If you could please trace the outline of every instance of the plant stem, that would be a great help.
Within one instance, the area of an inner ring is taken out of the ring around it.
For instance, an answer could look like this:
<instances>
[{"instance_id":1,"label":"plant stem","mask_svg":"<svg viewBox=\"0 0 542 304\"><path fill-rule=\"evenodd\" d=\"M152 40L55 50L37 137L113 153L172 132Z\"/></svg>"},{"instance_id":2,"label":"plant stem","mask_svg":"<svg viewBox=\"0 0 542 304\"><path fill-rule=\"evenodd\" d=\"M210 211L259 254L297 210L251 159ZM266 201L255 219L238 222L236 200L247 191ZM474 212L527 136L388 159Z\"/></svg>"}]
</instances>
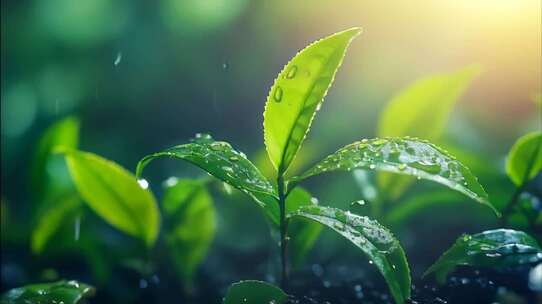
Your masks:
<instances>
[{"instance_id":1,"label":"plant stem","mask_svg":"<svg viewBox=\"0 0 542 304\"><path fill-rule=\"evenodd\" d=\"M286 196L283 177L283 174L279 171L277 182L278 193L279 197L280 217L280 240L281 262L281 285L282 289L287 290L288 286L287 247L287 231L286 210L286 206L285 202Z\"/></svg>"}]
</instances>

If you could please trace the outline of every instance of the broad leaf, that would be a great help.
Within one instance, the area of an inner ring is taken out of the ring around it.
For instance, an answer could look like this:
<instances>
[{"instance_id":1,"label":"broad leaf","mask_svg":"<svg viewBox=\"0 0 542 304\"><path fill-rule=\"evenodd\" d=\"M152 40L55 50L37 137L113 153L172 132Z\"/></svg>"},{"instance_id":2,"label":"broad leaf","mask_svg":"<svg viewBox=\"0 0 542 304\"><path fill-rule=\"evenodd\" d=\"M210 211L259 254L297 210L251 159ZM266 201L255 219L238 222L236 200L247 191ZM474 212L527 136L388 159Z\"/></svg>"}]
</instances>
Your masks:
<instances>
[{"instance_id":1,"label":"broad leaf","mask_svg":"<svg viewBox=\"0 0 542 304\"><path fill-rule=\"evenodd\" d=\"M300 266L318 238L322 229L321 225L312 221L297 217L299 218L293 218L288 224L288 235L290 239L288 246L293 267ZM316 205L317 203L313 197L306 191L300 187L296 187L288 196L286 200L286 213L291 214L297 211L300 207Z\"/></svg>"},{"instance_id":2,"label":"broad leaf","mask_svg":"<svg viewBox=\"0 0 542 304\"><path fill-rule=\"evenodd\" d=\"M332 35L313 43L298 53L283 69L275 80L267 99L264 115L264 136L266 148L272 163L281 174L285 172L294 158L309 130L311 123L323 100L329 88L342 61L347 48L353 38L362 31L358 28L353 28Z\"/></svg>"},{"instance_id":3,"label":"broad leaf","mask_svg":"<svg viewBox=\"0 0 542 304\"><path fill-rule=\"evenodd\" d=\"M294 217L301 217L315 221L332 229L347 239L364 252L369 258L371 263L375 265L384 277L388 285L392 295L397 303L404 303L410 296L410 288L411 280L407 261L403 250L398 241L389 230L382 226L377 222L366 217L357 215L337 209L328 207L312 206L300 208L296 213L289 216Z\"/></svg>"},{"instance_id":4,"label":"broad leaf","mask_svg":"<svg viewBox=\"0 0 542 304\"><path fill-rule=\"evenodd\" d=\"M215 212L212 199L210 195L202 182L195 180L182 179L175 182L166 184L166 190L163 198L162 205L164 214L165 230L165 240L169 253L176 268L177 272L185 283L190 284L197 266L202 262L205 257L214 237L216 228L215 217Z\"/></svg>"},{"instance_id":5,"label":"broad leaf","mask_svg":"<svg viewBox=\"0 0 542 304\"><path fill-rule=\"evenodd\" d=\"M45 304L57 303L72 304L80 303L85 298L93 296L95 291L93 287L76 281L57 281L59 282L28 285L10 290L3 294L1 300L1 304L15 304L22 303Z\"/></svg>"},{"instance_id":6,"label":"broad leaf","mask_svg":"<svg viewBox=\"0 0 542 304\"><path fill-rule=\"evenodd\" d=\"M520 265L523 264L536 263L542 260L542 250L535 240L524 232L507 229L498 229L494 230L485 231L481 233L472 235L464 235L458 238L453 246L449 249L428 269L424 275L435 273L437 279L440 283L444 283L447 275L451 272L458 266L489 267L496 268Z\"/></svg>"},{"instance_id":7,"label":"broad leaf","mask_svg":"<svg viewBox=\"0 0 542 304\"><path fill-rule=\"evenodd\" d=\"M139 162L136 171L136 176L140 177L145 166L150 162L157 158L163 157L178 158L189 162L199 167L219 179L227 183L252 197L259 205L265 209L274 223L278 223L278 206L275 191L272 186L252 163L248 160L244 154L235 150L226 142L213 140L210 135L198 135L191 143L175 146L166 150L146 156Z\"/></svg>"},{"instance_id":8,"label":"broad leaf","mask_svg":"<svg viewBox=\"0 0 542 304\"><path fill-rule=\"evenodd\" d=\"M31 177L34 192L39 195L43 195L43 191L48 187L48 180L46 176L46 167L51 155L57 147L64 147L70 149L76 149L78 144L79 134L79 120L74 117L68 117L57 122L51 126L45 131L38 144L32 163L32 172Z\"/></svg>"},{"instance_id":9,"label":"broad leaf","mask_svg":"<svg viewBox=\"0 0 542 304\"><path fill-rule=\"evenodd\" d=\"M539 173L542 168L542 132L533 132L525 135L517 140L516 142L510 150L506 164L506 171L511 180L518 186L522 185L526 182L533 178Z\"/></svg>"},{"instance_id":10,"label":"broad leaf","mask_svg":"<svg viewBox=\"0 0 542 304\"><path fill-rule=\"evenodd\" d=\"M68 219L74 220L76 216L81 210L81 203L79 197L75 194L71 195L65 195L58 198L45 212L41 214L37 225L32 232L31 241L31 248L33 252L38 254L41 253L55 234Z\"/></svg>"},{"instance_id":11,"label":"broad leaf","mask_svg":"<svg viewBox=\"0 0 542 304\"><path fill-rule=\"evenodd\" d=\"M155 198L149 190L142 187L131 173L114 163L91 153L76 151L67 151L65 155L70 173L78 191L83 200L100 216L111 225L133 236L140 238L149 246L153 245L159 233L160 217Z\"/></svg>"},{"instance_id":12,"label":"broad leaf","mask_svg":"<svg viewBox=\"0 0 542 304\"><path fill-rule=\"evenodd\" d=\"M295 177L291 180L296 183L306 178L326 172L341 170L349 171L353 169L365 169L389 172L413 176L419 179L430 180L442 184L462 193L475 200L492 208L496 214L500 214L488 200L487 194L470 170L445 151L426 141L407 137L403 138L377 138L353 143L342 148L325 158L299 177Z\"/></svg>"},{"instance_id":13,"label":"broad leaf","mask_svg":"<svg viewBox=\"0 0 542 304\"><path fill-rule=\"evenodd\" d=\"M263 304L265 303L282 304L286 303L288 296L281 289L270 284L262 281L247 280L232 284L229 288L223 302L225 304Z\"/></svg>"}]
</instances>

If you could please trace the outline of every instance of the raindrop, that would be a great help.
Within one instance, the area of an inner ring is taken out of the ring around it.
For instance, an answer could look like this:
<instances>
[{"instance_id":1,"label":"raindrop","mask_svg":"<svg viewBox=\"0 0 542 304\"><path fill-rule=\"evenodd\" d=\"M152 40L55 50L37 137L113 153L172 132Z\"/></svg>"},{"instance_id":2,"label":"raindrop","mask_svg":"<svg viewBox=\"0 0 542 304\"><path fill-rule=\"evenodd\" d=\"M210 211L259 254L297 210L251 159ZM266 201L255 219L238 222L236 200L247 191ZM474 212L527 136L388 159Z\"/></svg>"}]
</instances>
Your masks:
<instances>
[{"instance_id":1,"label":"raindrop","mask_svg":"<svg viewBox=\"0 0 542 304\"><path fill-rule=\"evenodd\" d=\"M225 62L223 63L222 64L222 69L224 70L228 70L229 68L229 63Z\"/></svg>"},{"instance_id":2,"label":"raindrop","mask_svg":"<svg viewBox=\"0 0 542 304\"><path fill-rule=\"evenodd\" d=\"M370 164L369 168L372 170L374 170L376 167L376 165L374 164Z\"/></svg>"},{"instance_id":3,"label":"raindrop","mask_svg":"<svg viewBox=\"0 0 542 304\"><path fill-rule=\"evenodd\" d=\"M172 176L167 179L166 179L164 183L166 187L171 187L175 186L178 182L178 178L173 176Z\"/></svg>"},{"instance_id":4,"label":"raindrop","mask_svg":"<svg viewBox=\"0 0 542 304\"><path fill-rule=\"evenodd\" d=\"M407 167L408 166L404 163L403 163L399 165L398 168L398 169L402 171L406 169Z\"/></svg>"},{"instance_id":5,"label":"raindrop","mask_svg":"<svg viewBox=\"0 0 542 304\"><path fill-rule=\"evenodd\" d=\"M239 160L239 157L237 156L230 156L229 159L230 161L234 161L234 162Z\"/></svg>"},{"instance_id":6,"label":"raindrop","mask_svg":"<svg viewBox=\"0 0 542 304\"><path fill-rule=\"evenodd\" d=\"M374 262L371 260L369 260L369 264L373 264Z\"/></svg>"},{"instance_id":7,"label":"raindrop","mask_svg":"<svg viewBox=\"0 0 542 304\"><path fill-rule=\"evenodd\" d=\"M361 206L362 206L366 204L366 203L363 199L361 200L355 201L351 203L351 206L356 206L354 205Z\"/></svg>"},{"instance_id":8,"label":"raindrop","mask_svg":"<svg viewBox=\"0 0 542 304\"><path fill-rule=\"evenodd\" d=\"M143 179L140 179L137 181L141 188L144 189L148 189L149 184L148 184L147 180Z\"/></svg>"},{"instance_id":9,"label":"raindrop","mask_svg":"<svg viewBox=\"0 0 542 304\"><path fill-rule=\"evenodd\" d=\"M289 70L287 74L286 75L286 79L293 79L296 75L298 69L296 65L293 65Z\"/></svg>"},{"instance_id":10,"label":"raindrop","mask_svg":"<svg viewBox=\"0 0 542 304\"><path fill-rule=\"evenodd\" d=\"M319 103L316 108L316 111L319 111L321 108L322 103Z\"/></svg>"},{"instance_id":11,"label":"raindrop","mask_svg":"<svg viewBox=\"0 0 542 304\"><path fill-rule=\"evenodd\" d=\"M277 103L281 102L283 95L283 91L281 87L279 86L277 86L274 92L273 97L276 103L277 101Z\"/></svg>"},{"instance_id":12,"label":"raindrop","mask_svg":"<svg viewBox=\"0 0 542 304\"><path fill-rule=\"evenodd\" d=\"M74 237L75 241L78 241L80 237L80 225L81 217L79 216L75 219L74 228Z\"/></svg>"},{"instance_id":13,"label":"raindrop","mask_svg":"<svg viewBox=\"0 0 542 304\"><path fill-rule=\"evenodd\" d=\"M118 66L122 60L122 52L119 51L116 56L115 60L114 61L114 66Z\"/></svg>"}]
</instances>

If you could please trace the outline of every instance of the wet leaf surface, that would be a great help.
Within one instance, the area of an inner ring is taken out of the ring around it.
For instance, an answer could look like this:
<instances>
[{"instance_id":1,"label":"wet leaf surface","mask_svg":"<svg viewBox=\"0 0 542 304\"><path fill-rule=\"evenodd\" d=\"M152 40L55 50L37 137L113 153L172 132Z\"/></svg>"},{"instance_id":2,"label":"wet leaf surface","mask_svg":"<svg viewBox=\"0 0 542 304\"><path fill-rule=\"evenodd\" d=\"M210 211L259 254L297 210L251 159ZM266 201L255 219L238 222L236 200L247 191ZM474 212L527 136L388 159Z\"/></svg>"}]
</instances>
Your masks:
<instances>
[{"instance_id":1,"label":"wet leaf surface","mask_svg":"<svg viewBox=\"0 0 542 304\"><path fill-rule=\"evenodd\" d=\"M348 171L355 169L362 169L389 172L412 176L421 179L433 181L444 185L454 190L458 191L479 202L492 208L496 214L500 214L489 201L487 194L476 178L469 169L445 151L427 141L406 137L408 138L383 138L367 139L347 145L336 152L328 156L300 176L292 178L293 183L297 183L309 177L323 173L337 170Z\"/></svg>"},{"instance_id":2,"label":"wet leaf surface","mask_svg":"<svg viewBox=\"0 0 542 304\"><path fill-rule=\"evenodd\" d=\"M317 206L301 207L297 212L291 215L291 217L301 217L312 220L332 229L344 237L365 253L368 257L370 261L369 263L374 264L383 276L394 298L397 303L404 303L410 296L410 273L406 257L402 248L398 241L389 230L382 226L377 222L366 217L357 215L334 208Z\"/></svg>"},{"instance_id":3,"label":"wet leaf surface","mask_svg":"<svg viewBox=\"0 0 542 304\"><path fill-rule=\"evenodd\" d=\"M94 288L86 284L80 283L76 281L57 281L59 282L28 285L23 287L13 289L2 295L1 302L3 304L21 304L25 303L40 304L73 304L80 303L82 299L92 296L94 293Z\"/></svg>"},{"instance_id":4,"label":"wet leaf surface","mask_svg":"<svg viewBox=\"0 0 542 304\"><path fill-rule=\"evenodd\" d=\"M426 271L425 276L434 272L439 282L444 282L448 274L453 271L458 266L470 266L496 268L500 268L520 265L525 264L533 264L542 261L542 250L536 240L524 232L508 229L498 229L485 231L481 233L472 235L464 235L458 238L453 246L449 249Z\"/></svg>"},{"instance_id":5,"label":"wet leaf surface","mask_svg":"<svg viewBox=\"0 0 542 304\"><path fill-rule=\"evenodd\" d=\"M294 158L310 128L313 119L334 79L336 73L343 60L346 50L352 39L361 32L361 28L353 28L332 35L317 41L308 46L297 54L283 69L275 80L267 99L264 115L264 136L266 148L272 163L279 172L285 172Z\"/></svg>"}]
</instances>

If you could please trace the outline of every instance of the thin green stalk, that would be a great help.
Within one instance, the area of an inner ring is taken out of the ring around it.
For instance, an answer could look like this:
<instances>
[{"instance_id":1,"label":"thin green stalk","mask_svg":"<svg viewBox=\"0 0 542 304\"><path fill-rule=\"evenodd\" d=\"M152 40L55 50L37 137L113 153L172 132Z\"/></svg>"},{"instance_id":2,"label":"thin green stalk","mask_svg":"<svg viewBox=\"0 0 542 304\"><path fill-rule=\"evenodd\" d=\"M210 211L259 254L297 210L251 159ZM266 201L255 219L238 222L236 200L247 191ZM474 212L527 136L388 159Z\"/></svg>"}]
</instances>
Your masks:
<instances>
[{"instance_id":1,"label":"thin green stalk","mask_svg":"<svg viewBox=\"0 0 542 304\"><path fill-rule=\"evenodd\" d=\"M288 287L287 246L287 232L286 209L286 205L285 201L286 199L285 186L282 173L283 172L279 171L277 181L277 185L279 198L280 216L280 240L281 262L281 287L286 291Z\"/></svg>"}]
</instances>

